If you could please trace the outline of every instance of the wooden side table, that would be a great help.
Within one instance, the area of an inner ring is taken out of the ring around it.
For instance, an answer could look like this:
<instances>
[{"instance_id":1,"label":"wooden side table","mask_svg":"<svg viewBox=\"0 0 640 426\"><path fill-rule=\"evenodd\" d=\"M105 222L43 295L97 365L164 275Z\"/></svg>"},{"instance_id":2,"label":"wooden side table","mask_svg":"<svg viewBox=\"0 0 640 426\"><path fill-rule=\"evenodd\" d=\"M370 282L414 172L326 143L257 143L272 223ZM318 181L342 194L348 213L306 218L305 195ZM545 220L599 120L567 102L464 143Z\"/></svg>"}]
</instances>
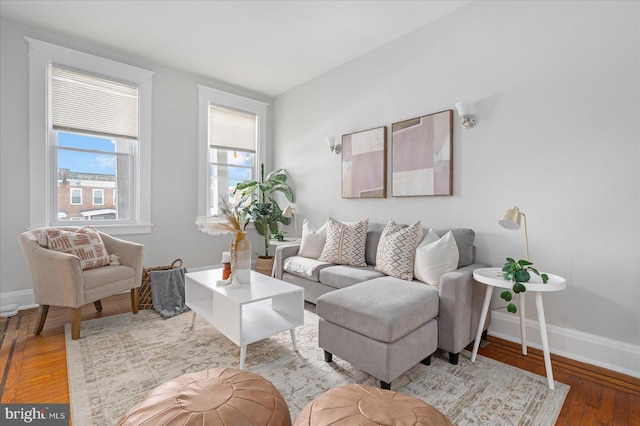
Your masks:
<instances>
[{"instance_id":1,"label":"wooden side table","mask_svg":"<svg viewBox=\"0 0 640 426\"><path fill-rule=\"evenodd\" d=\"M543 304L542 293L547 292L560 291L566 289L566 280L562 277L548 273L549 278L547 283L543 285L541 277L531 273L531 280L523 285L527 288L526 292L533 292L535 296L536 306L544 357L545 366L549 388L554 390L554 384L547 333ZM482 311L472 353L471 361L475 362L482 334L482 326L485 322L491 300L492 294L495 287L507 289L512 289L513 282L502 279L498 274L502 269L493 267L495 268L480 268L473 271L473 278L477 281L487 285ZM519 293L519 304L522 351L523 355L527 355L526 331L525 304L525 293Z\"/></svg>"}]
</instances>

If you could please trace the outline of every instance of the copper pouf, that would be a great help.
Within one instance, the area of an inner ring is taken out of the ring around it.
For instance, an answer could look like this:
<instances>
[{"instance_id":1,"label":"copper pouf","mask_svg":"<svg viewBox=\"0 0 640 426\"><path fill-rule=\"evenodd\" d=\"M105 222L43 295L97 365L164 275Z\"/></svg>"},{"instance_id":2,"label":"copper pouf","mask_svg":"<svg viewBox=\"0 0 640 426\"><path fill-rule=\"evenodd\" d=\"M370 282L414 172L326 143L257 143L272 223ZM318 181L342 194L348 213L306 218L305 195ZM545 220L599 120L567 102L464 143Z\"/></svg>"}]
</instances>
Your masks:
<instances>
[{"instance_id":1,"label":"copper pouf","mask_svg":"<svg viewBox=\"0 0 640 426\"><path fill-rule=\"evenodd\" d=\"M140 402L133 407L118 421L117 425L200 425L214 426L219 425L249 426L268 425L272 426L291 425L290 412L284 399L280 393L269 381L254 373L230 368L214 368L194 373L186 374L162 384L153 390Z\"/></svg>"},{"instance_id":2,"label":"copper pouf","mask_svg":"<svg viewBox=\"0 0 640 426\"><path fill-rule=\"evenodd\" d=\"M444 415L433 407L423 401L398 392L361 385L351 384L328 391L316 398L303 409L294 422L294 426L324 426L338 424L342 426L357 425L361 426L384 425L406 426L423 425L452 425Z\"/></svg>"}]
</instances>

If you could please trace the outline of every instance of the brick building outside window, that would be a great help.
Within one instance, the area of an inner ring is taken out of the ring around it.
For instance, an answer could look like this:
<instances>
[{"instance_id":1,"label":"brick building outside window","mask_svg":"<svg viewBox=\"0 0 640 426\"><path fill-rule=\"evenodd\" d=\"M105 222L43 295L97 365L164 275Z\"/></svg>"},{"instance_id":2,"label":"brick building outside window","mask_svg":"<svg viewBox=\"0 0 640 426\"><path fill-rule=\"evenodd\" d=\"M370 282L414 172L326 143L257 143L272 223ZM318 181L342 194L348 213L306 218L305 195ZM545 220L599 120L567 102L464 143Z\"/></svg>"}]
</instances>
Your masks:
<instances>
[{"instance_id":1,"label":"brick building outside window","mask_svg":"<svg viewBox=\"0 0 640 426\"><path fill-rule=\"evenodd\" d=\"M90 173L74 172L67 169L58 169L58 220L63 221L116 219L116 207L114 203L117 198L115 192L116 179L115 175Z\"/></svg>"}]
</instances>

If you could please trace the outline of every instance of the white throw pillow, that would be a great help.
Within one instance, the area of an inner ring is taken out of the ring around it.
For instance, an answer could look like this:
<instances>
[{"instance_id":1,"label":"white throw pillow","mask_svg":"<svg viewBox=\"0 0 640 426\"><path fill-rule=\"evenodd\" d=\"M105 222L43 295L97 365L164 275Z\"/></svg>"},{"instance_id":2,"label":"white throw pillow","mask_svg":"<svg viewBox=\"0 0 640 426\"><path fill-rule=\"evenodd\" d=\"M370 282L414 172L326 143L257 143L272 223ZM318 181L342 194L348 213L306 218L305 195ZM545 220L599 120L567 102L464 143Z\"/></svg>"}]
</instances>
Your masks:
<instances>
[{"instance_id":1,"label":"white throw pillow","mask_svg":"<svg viewBox=\"0 0 640 426\"><path fill-rule=\"evenodd\" d=\"M376 264L375 269L390 276L405 280L412 281L414 274L414 268L415 250L422 237L422 228L419 221L407 227L403 227L390 220L382 232L376 253Z\"/></svg>"},{"instance_id":2,"label":"white throw pillow","mask_svg":"<svg viewBox=\"0 0 640 426\"><path fill-rule=\"evenodd\" d=\"M365 255L365 249L368 226L368 219L352 224L342 223L330 217L327 222L327 237L326 242L319 260L337 264L342 264L362 267L366 266Z\"/></svg>"},{"instance_id":3,"label":"white throw pillow","mask_svg":"<svg viewBox=\"0 0 640 426\"><path fill-rule=\"evenodd\" d=\"M300 256L313 259L318 259L321 255L326 242L327 230L327 226L326 222L320 229L317 229L306 220L308 219L304 219L303 223L301 245L298 254Z\"/></svg>"},{"instance_id":4,"label":"white throw pillow","mask_svg":"<svg viewBox=\"0 0 640 426\"><path fill-rule=\"evenodd\" d=\"M436 232L430 229L428 233L417 247L415 256L414 275L416 279L431 285L438 287L441 277L444 273L456 270L459 259L459 252L455 240L451 231L447 232L441 239Z\"/></svg>"}]
</instances>

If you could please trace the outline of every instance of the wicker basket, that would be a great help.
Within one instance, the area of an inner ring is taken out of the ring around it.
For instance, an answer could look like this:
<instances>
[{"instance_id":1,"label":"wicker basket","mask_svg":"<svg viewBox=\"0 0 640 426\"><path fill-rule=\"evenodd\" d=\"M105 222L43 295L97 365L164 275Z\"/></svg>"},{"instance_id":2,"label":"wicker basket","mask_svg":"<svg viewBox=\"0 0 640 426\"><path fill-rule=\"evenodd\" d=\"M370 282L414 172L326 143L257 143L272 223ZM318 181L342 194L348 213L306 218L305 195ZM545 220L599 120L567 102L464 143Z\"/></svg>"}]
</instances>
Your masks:
<instances>
[{"instance_id":1,"label":"wicker basket","mask_svg":"<svg viewBox=\"0 0 640 426\"><path fill-rule=\"evenodd\" d=\"M150 277L150 271L168 270L182 267L183 263L182 259L175 259L170 265L164 266L158 266L146 268L143 268L142 281L141 286L139 290L139 309L153 309L153 304L152 299Z\"/></svg>"}]
</instances>

